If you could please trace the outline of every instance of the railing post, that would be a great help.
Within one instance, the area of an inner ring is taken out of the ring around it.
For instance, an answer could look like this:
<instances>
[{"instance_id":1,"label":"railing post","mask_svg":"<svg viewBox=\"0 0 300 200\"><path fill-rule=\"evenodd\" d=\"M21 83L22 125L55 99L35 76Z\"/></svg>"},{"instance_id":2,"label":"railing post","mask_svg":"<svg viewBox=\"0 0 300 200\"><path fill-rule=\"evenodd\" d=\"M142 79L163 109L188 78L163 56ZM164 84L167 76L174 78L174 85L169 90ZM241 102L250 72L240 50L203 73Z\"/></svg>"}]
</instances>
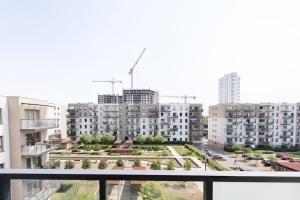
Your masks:
<instances>
[{"instance_id":1,"label":"railing post","mask_svg":"<svg viewBox=\"0 0 300 200\"><path fill-rule=\"evenodd\" d=\"M106 200L106 181L105 179L101 179L100 181L99 179L99 200Z\"/></svg>"},{"instance_id":2,"label":"railing post","mask_svg":"<svg viewBox=\"0 0 300 200\"><path fill-rule=\"evenodd\" d=\"M0 199L3 200L9 200L11 199L10 184L10 180L8 179L4 179L0 178Z\"/></svg>"},{"instance_id":3,"label":"railing post","mask_svg":"<svg viewBox=\"0 0 300 200\"><path fill-rule=\"evenodd\" d=\"M213 182L211 181L204 181L203 184L203 200L213 200Z\"/></svg>"}]
</instances>

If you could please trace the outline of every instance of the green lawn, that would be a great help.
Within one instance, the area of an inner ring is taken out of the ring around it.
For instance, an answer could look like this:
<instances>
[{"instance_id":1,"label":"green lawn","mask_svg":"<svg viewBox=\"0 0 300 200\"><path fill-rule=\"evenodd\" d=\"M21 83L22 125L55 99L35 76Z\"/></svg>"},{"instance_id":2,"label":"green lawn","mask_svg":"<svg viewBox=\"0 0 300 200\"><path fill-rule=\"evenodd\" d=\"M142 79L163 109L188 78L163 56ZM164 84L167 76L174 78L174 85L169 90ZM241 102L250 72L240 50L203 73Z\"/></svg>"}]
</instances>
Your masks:
<instances>
[{"instance_id":1,"label":"green lawn","mask_svg":"<svg viewBox=\"0 0 300 200\"><path fill-rule=\"evenodd\" d=\"M176 152L182 156L186 156L193 155L193 153L185 147L183 146L172 146L176 151Z\"/></svg>"},{"instance_id":2,"label":"green lawn","mask_svg":"<svg viewBox=\"0 0 300 200\"><path fill-rule=\"evenodd\" d=\"M73 181L67 180L69 181L61 181L62 184L65 184L73 186L74 187L71 187L65 191L59 191L55 193L51 196L51 200L62 200L66 199L83 200L93 199L94 195L98 188L98 181L81 181L77 180Z\"/></svg>"}]
</instances>

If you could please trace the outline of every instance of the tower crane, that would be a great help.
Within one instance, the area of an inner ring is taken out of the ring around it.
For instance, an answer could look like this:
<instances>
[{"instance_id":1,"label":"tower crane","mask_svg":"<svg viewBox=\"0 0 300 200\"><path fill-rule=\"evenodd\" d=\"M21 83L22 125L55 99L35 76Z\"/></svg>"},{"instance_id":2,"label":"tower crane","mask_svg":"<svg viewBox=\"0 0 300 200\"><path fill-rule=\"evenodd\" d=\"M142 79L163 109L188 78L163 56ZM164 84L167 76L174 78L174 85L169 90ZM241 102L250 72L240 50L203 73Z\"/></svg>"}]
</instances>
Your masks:
<instances>
[{"instance_id":1,"label":"tower crane","mask_svg":"<svg viewBox=\"0 0 300 200\"><path fill-rule=\"evenodd\" d=\"M129 75L131 75L131 89L133 89L133 72L138 63L146 50L146 48L144 48L137 59L132 67L130 68Z\"/></svg>"},{"instance_id":2,"label":"tower crane","mask_svg":"<svg viewBox=\"0 0 300 200\"><path fill-rule=\"evenodd\" d=\"M112 94L116 94L114 93L114 89L115 83L122 83L122 81L120 80L114 80L114 78L111 79L113 80L94 80L91 82L97 83L95 82L106 83L111 83L112 87Z\"/></svg>"},{"instance_id":3,"label":"tower crane","mask_svg":"<svg viewBox=\"0 0 300 200\"><path fill-rule=\"evenodd\" d=\"M184 103L187 103L187 99L196 99L196 96L190 96L186 95L180 96L164 95L159 97L175 98L179 98L184 99Z\"/></svg>"}]
</instances>

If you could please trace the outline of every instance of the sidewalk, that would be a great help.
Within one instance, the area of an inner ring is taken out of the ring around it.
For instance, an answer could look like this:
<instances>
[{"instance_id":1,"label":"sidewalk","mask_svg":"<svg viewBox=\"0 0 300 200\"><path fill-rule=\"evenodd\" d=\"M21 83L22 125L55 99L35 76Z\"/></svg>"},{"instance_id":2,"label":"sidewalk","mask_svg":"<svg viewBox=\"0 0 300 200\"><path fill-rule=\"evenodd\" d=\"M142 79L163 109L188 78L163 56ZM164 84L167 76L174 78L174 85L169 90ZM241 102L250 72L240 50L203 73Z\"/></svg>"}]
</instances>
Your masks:
<instances>
[{"instance_id":1,"label":"sidewalk","mask_svg":"<svg viewBox=\"0 0 300 200\"><path fill-rule=\"evenodd\" d=\"M173 155L180 165L183 167L185 162L183 158L182 160L182 158L176 151L172 146L167 146L167 147L169 150Z\"/></svg>"}]
</instances>

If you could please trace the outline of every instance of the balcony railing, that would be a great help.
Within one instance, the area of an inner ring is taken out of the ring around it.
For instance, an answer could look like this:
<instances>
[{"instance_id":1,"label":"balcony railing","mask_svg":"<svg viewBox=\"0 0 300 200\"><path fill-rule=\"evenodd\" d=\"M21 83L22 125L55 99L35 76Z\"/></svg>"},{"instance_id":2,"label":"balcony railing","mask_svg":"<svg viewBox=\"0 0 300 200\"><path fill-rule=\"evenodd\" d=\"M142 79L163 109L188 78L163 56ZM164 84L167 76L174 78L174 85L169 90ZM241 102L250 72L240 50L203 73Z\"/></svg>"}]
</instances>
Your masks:
<instances>
[{"instance_id":1,"label":"balcony railing","mask_svg":"<svg viewBox=\"0 0 300 200\"><path fill-rule=\"evenodd\" d=\"M59 144L57 143L52 143L50 144L44 144L26 145L22 145L21 148L21 155L24 156L35 156L51 151L56 149L59 148Z\"/></svg>"},{"instance_id":2,"label":"balcony railing","mask_svg":"<svg viewBox=\"0 0 300 200\"><path fill-rule=\"evenodd\" d=\"M130 170L50 170L42 169L38 170L16 169L7 169L5 170L0 170L0 199L9 200L10 198L10 193L15 191L10 191L10 180L15 179L37 179L41 180L45 179L54 180L95 180L99 181L99 199L103 200L107 199L106 190L107 180L115 180L158 181L190 181L203 182L203 199L206 200L221 199L216 197L218 196L229 195L224 193L220 194L218 192L220 188L220 183L227 185L231 183L258 183L278 183L284 184L289 183L300 183L300 172L284 172L280 173L272 172L223 172L209 171L205 172L183 171L152 171ZM239 189L234 192L239 194Z\"/></svg>"},{"instance_id":3,"label":"balcony railing","mask_svg":"<svg viewBox=\"0 0 300 200\"><path fill-rule=\"evenodd\" d=\"M29 131L36 130L42 130L54 128L58 128L59 126L58 119L25 119L21 119L21 129L24 130L31 130Z\"/></svg>"}]
</instances>

